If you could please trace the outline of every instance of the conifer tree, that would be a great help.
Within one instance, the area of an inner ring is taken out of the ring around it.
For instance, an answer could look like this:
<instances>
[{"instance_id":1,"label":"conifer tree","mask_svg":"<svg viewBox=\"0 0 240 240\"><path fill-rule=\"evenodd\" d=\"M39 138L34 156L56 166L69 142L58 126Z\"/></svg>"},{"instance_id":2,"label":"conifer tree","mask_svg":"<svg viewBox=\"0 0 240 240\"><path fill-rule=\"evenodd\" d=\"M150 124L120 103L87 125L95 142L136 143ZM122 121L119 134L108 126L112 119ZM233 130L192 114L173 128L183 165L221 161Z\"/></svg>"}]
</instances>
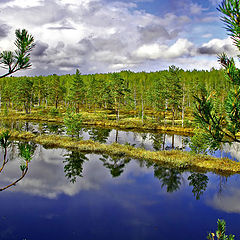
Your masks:
<instances>
[{"instance_id":1,"label":"conifer tree","mask_svg":"<svg viewBox=\"0 0 240 240\"><path fill-rule=\"evenodd\" d=\"M79 113L80 105L81 101L82 103L85 95L85 86L82 78L80 73L78 69L77 68L76 72L75 76L74 76L72 84L70 88L70 93L69 97L74 104L75 105L76 113Z\"/></svg>"},{"instance_id":2,"label":"conifer tree","mask_svg":"<svg viewBox=\"0 0 240 240\"><path fill-rule=\"evenodd\" d=\"M182 101L183 91L180 78L180 69L176 67L174 65L169 67L169 70L165 77L167 82L166 89L167 87L167 91L166 95L167 99L168 107L171 108L172 114L172 125L174 125L176 114L176 113L181 102Z\"/></svg>"},{"instance_id":3,"label":"conifer tree","mask_svg":"<svg viewBox=\"0 0 240 240\"><path fill-rule=\"evenodd\" d=\"M216 96L217 95L215 90L207 91L206 88L202 87L199 94L195 96L196 103L194 115L197 123L198 123L212 141L213 146L220 142L226 142L233 141L240 142L240 141L236 136L240 129L240 69L236 68L235 62L233 58L229 57L223 52L218 58L221 65L224 68L225 72L226 81L229 81L231 84L231 88L228 92L228 95L225 101L224 108L223 112L219 112ZM225 27L228 33L231 37L235 46L240 50L240 6L239 0L225 0L219 5L218 9L223 15L221 19L225 24Z\"/></svg>"},{"instance_id":4,"label":"conifer tree","mask_svg":"<svg viewBox=\"0 0 240 240\"><path fill-rule=\"evenodd\" d=\"M34 47L35 45L33 36L26 31L28 30L22 29L23 30L18 29L15 31L16 39L14 43L17 48L15 51L3 51L0 55L0 64L2 64L4 68L8 70L6 74L1 75L0 78L2 78L14 73L20 70L29 68L32 66L30 62L30 53Z\"/></svg>"}]
</instances>

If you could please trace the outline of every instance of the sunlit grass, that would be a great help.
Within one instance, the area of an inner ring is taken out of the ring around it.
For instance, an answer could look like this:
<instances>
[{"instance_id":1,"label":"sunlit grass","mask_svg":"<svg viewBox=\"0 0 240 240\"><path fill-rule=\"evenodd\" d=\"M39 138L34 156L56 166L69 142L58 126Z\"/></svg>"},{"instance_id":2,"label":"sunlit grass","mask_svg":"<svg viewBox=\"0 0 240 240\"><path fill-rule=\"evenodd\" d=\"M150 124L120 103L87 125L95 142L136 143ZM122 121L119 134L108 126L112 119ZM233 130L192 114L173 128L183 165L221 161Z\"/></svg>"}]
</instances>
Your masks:
<instances>
[{"instance_id":1,"label":"sunlit grass","mask_svg":"<svg viewBox=\"0 0 240 240\"><path fill-rule=\"evenodd\" d=\"M105 154L123 157L128 157L136 159L142 159L156 162L160 164L166 165L170 167L183 168L192 171L190 170L207 171L211 171L223 175L228 175L236 173L240 173L240 163L233 161L229 159L225 158L220 159L215 157L185 152L179 150L165 151L150 151L140 148L136 148L132 146L127 145L123 145L116 143L110 144L112 145L103 144L89 140L75 140L69 137L56 135L41 135L37 136L32 133L28 132L20 132L13 130L11 133L12 139L19 140L32 141L36 143L41 144L47 148L63 148L87 152L90 153L96 153ZM0 133L5 130L6 129L0 129Z\"/></svg>"},{"instance_id":2,"label":"sunlit grass","mask_svg":"<svg viewBox=\"0 0 240 240\"><path fill-rule=\"evenodd\" d=\"M193 128L189 127L181 127L181 125L177 125L173 126L170 125L171 121L167 119L167 123L166 127L163 123L158 123L150 117L146 117L143 124L141 119L136 117L130 117L125 115L118 121L115 120L115 115L111 113L107 112L100 111L92 112L88 112L80 111L83 119L82 123L83 125L96 126L102 127L124 129L131 129L137 131L156 131L176 133L180 134L188 135L193 133ZM24 112L20 112L12 111L7 114L9 115L1 115L1 119L10 120L8 119L15 120L42 121L49 122L54 122L63 123L65 113L60 110L58 115L50 115L50 108L49 111L44 110L43 112L38 110L33 110L31 114L25 114ZM180 120L176 120L175 123L180 122Z\"/></svg>"}]
</instances>

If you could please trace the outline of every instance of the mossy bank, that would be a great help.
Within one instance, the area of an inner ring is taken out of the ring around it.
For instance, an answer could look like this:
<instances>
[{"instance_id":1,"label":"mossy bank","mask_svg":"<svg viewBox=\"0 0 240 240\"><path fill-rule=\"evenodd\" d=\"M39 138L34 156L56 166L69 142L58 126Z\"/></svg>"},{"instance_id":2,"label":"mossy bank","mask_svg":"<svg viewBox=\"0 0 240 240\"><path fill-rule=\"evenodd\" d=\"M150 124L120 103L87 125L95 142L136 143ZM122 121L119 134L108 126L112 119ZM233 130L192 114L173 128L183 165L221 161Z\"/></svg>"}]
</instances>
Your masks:
<instances>
[{"instance_id":1,"label":"mossy bank","mask_svg":"<svg viewBox=\"0 0 240 240\"><path fill-rule=\"evenodd\" d=\"M140 148L136 148L132 146L127 145L123 145L115 143L109 145L96 142L89 140L78 140L70 138L70 137L54 135L40 135L38 136L30 132L19 132L12 130L11 133L11 138L14 140L31 141L40 144L47 148L63 148L85 152L90 153L96 153L107 154L112 156L127 157L138 159L142 159L155 162L166 166L186 169L190 171L199 171L204 172L209 171L220 174L226 176L237 173L240 173L240 163L231 160L226 158L222 158L220 159L215 157L185 152L179 150L165 151L150 151ZM6 130L1 128L0 133Z\"/></svg>"},{"instance_id":2,"label":"mossy bank","mask_svg":"<svg viewBox=\"0 0 240 240\"><path fill-rule=\"evenodd\" d=\"M124 130L129 130L146 132L150 132L150 131L167 133L178 134L189 136L193 135L193 127L186 126L184 127L180 126L177 119L176 121L176 125L172 126L171 124L167 124L159 123L150 118L145 119L142 123L141 119L132 117L124 117L117 122L116 119L112 119L110 115L104 115L102 112L98 113L85 112L83 111L81 112L82 118L82 124L86 126L93 126L106 128L110 128L110 129L114 128ZM65 113L60 113L54 116L54 115L38 112L40 111L34 111L30 114L25 114L22 112L11 111L6 115L0 115L2 120L9 120L11 121L16 120L37 121L52 122L63 123L64 119Z\"/></svg>"}]
</instances>

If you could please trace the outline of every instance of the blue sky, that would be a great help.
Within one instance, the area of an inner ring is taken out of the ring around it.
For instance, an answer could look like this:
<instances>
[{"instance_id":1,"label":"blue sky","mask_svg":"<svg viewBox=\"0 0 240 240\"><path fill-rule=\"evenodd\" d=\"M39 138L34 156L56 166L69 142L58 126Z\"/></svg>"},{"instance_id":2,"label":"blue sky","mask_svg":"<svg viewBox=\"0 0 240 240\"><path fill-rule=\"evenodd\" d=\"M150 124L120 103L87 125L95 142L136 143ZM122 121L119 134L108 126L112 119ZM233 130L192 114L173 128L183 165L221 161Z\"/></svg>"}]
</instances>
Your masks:
<instances>
[{"instance_id":1,"label":"blue sky","mask_svg":"<svg viewBox=\"0 0 240 240\"><path fill-rule=\"evenodd\" d=\"M14 49L14 30L25 28L35 37L36 46L32 54L32 60L33 66L31 70L27 70L19 73L21 75L73 74L77 68L83 73L92 73L109 72L125 70L140 71L155 71L165 69L170 65L175 65L184 69L208 69L219 67L217 60L217 54L224 52L231 56L236 56L238 53L231 40L227 35L223 24L220 20L220 14L216 9L221 0L207 0L203 1L195 0L115 0L2 0L0 4L0 51Z\"/></svg>"}]
</instances>

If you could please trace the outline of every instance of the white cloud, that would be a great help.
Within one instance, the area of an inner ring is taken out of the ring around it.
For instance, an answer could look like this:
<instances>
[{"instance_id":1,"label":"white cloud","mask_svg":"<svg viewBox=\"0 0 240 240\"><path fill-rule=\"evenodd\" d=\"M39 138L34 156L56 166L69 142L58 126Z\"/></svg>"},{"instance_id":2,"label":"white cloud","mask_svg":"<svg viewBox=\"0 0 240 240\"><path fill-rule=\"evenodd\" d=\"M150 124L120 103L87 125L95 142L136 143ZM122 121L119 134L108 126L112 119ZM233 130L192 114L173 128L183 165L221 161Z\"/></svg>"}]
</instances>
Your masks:
<instances>
[{"instance_id":1,"label":"white cloud","mask_svg":"<svg viewBox=\"0 0 240 240\"><path fill-rule=\"evenodd\" d=\"M140 58L151 59L157 59L161 58L162 59L177 58L186 56L191 55L194 53L194 44L187 40L188 39L183 39L179 38L172 46L158 44L156 43L148 45L144 45L138 48L135 53L135 56Z\"/></svg>"},{"instance_id":2,"label":"white cloud","mask_svg":"<svg viewBox=\"0 0 240 240\"><path fill-rule=\"evenodd\" d=\"M3 33L0 32L0 50L14 49L14 29L21 28L26 28L35 38L40 45L38 49L39 53L44 49L43 54L36 54L32 54L33 69L26 72L20 72L20 75L30 73L34 74L73 73L77 67L83 73L116 71L122 69L143 70L147 71L151 70L147 61L150 60L159 65L161 60L168 59L175 60L181 58L185 59L196 55L195 51L196 47L194 41L192 41L191 32L193 21L190 14L195 14L199 18L206 18L205 9L199 5L191 2L191 8L187 14L177 14L173 12L168 12L163 15L155 15L144 10L138 8L138 1L123 2L119 1L89 0L38 0L34 1L24 0L17 0L9 1L5 0L1 3L0 26L5 26ZM206 34L202 29L199 36ZM61 41L65 45L59 44ZM148 69L144 68L148 65Z\"/></svg>"},{"instance_id":3,"label":"white cloud","mask_svg":"<svg viewBox=\"0 0 240 240\"><path fill-rule=\"evenodd\" d=\"M213 39L206 43L202 45L199 49L199 53L203 54L214 55L219 54L224 52L231 56L237 56L239 53L238 49L233 44L233 42L231 38L229 37L225 39Z\"/></svg>"},{"instance_id":4,"label":"white cloud","mask_svg":"<svg viewBox=\"0 0 240 240\"><path fill-rule=\"evenodd\" d=\"M215 208L224 212L231 213L240 213L240 204L239 200L240 196L240 190L237 188L228 186L228 190L227 193L226 193L220 197L216 194L211 199L207 199L207 204Z\"/></svg>"},{"instance_id":5,"label":"white cloud","mask_svg":"<svg viewBox=\"0 0 240 240\"><path fill-rule=\"evenodd\" d=\"M191 3L189 9L190 9L190 13L196 15L198 15L202 13L202 11L205 11L209 9L204 8L200 5L196 3Z\"/></svg>"},{"instance_id":6,"label":"white cloud","mask_svg":"<svg viewBox=\"0 0 240 240\"><path fill-rule=\"evenodd\" d=\"M212 34L210 33L208 33L201 36L204 38L211 38L212 36Z\"/></svg>"},{"instance_id":7,"label":"white cloud","mask_svg":"<svg viewBox=\"0 0 240 240\"><path fill-rule=\"evenodd\" d=\"M0 3L1 4L3 4L3 7L10 7L14 8L12 7L28 8L40 6L43 6L44 2L44 0L33 0L35 1L31 0L13 0L15 1L10 1L6 3Z\"/></svg>"}]
</instances>

